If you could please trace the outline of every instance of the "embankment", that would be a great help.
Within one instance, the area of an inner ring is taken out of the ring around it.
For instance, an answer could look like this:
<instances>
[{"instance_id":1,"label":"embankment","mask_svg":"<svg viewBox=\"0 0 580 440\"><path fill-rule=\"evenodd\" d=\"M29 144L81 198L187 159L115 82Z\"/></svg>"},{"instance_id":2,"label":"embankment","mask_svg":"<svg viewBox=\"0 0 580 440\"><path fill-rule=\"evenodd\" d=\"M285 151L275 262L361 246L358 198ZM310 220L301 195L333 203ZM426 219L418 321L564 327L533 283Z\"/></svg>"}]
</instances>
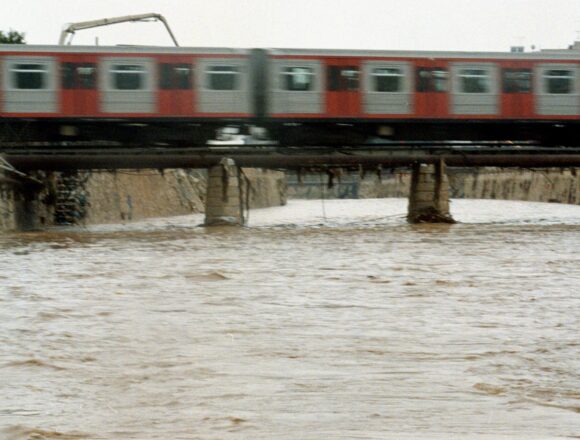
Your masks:
<instances>
[{"instance_id":1,"label":"embankment","mask_svg":"<svg viewBox=\"0 0 580 440\"><path fill-rule=\"evenodd\" d=\"M448 168L450 187L450 194L452 198L494 199L580 204L580 173L575 169L563 169L529 170L488 168L476 169L466 169ZM295 176L290 176L288 194L290 198L366 198L407 197L409 193L411 174L408 170L361 175L355 174L347 174L333 179L333 185L329 188L327 176L307 175L300 179Z\"/></svg>"},{"instance_id":2,"label":"embankment","mask_svg":"<svg viewBox=\"0 0 580 440\"><path fill-rule=\"evenodd\" d=\"M569 204L580 204L580 181L578 170L574 169L522 170L505 170L490 168L486 168L479 171L463 172L459 170L449 174L451 189L451 197L460 198L494 199L532 201L539 202L549 202Z\"/></svg>"},{"instance_id":3,"label":"embankment","mask_svg":"<svg viewBox=\"0 0 580 440\"><path fill-rule=\"evenodd\" d=\"M33 200L24 201L22 195L5 185L0 192L0 232L18 229L23 225L34 225L38 227L51 226L57 224L74 224L85 225L105 223L119 223L149 218L200 213L204 211L207 182L207 172L199 170L172 169L163 171L153 170L120 170L113 172L36 173L35 177L45 183L44 188ZM258 169L244 169L244 175L249 183L249 208L258 208L284 205L286 201L286 181L284 173Z\"/></svg>"}]
</instances>

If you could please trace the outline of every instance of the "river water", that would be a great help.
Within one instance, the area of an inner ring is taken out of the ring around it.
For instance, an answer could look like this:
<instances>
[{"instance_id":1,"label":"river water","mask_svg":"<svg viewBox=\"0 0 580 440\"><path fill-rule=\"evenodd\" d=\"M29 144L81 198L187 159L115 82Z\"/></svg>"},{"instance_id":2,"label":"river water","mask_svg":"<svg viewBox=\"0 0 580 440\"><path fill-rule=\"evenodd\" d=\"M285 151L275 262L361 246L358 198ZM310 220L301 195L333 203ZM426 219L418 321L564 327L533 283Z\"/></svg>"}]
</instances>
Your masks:
<instances>
[{"instance_id":1,"label":"river water","mask_svg":"<svg viewBox=\"0 0 580 440\"><path fill-rule=\"evenodd\" d=\"M580 438L580 206L499 201L455 200L451 208L460 225L412 226L405 224L406 201L398 199L332 201L291 201L288 206L251 211L250 226L243 229L203 229L199 215L134 223L0 236L0 438L8 440L79 439L418 439L422 438L513 439Z\"/></svg>"}]
</instances>

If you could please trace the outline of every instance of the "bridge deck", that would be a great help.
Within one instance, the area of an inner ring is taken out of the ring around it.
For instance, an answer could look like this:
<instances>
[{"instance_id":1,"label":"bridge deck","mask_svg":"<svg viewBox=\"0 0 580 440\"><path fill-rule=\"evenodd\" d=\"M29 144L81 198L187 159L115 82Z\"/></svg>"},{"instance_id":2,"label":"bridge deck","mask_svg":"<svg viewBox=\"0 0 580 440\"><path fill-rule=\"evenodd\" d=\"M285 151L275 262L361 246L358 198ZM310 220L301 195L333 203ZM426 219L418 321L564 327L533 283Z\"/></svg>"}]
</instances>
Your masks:
<instances>
[{"instance_id":1,"label":"bridge deck","mask_svg":"<svg viewBox=\"0 0 580 440\"><path fill-rule=\"evenodd\" d=\"M162 168L206 168L217 164L224 157L232 157L239 166L282 169L319 168L327 167L366 168L407 166L416 163L435 163L442 159L450 166L473 167L489 166L504 167L580 167L580 147L544 147L527 144L491 143L474 145L469 143L415 143L406 145L398 144L353 145L337 147L295 147L259 144L231 145L211 145L181 148L156 146L133 148L114 145L93 144L73 145L20 145L0 146L0 153L11 165L20 170L127 169Z\"/></svg>"}]
</instances>

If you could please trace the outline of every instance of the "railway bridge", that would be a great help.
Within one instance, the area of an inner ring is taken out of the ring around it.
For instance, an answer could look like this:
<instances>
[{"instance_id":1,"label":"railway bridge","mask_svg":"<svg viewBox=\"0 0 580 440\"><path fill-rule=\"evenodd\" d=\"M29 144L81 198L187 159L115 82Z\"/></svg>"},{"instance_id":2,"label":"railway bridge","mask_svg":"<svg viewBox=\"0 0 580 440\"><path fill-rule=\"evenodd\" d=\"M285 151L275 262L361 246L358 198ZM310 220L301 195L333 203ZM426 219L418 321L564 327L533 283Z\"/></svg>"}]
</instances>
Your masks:
<instances>
[{"instance_id":1,"label":"railway bridge","mask_svg":"<svg viewBox=\"0 0 580 440\"><path fill-rule=\"evenodd\" d=\"M206 145L176 148L151 145L137 148L108 143L52 143L0 144L0 183L4 192L12 191L20 202L17 222L23 230L34 226L29 220L35 195L41 190L43 184L28 175L34 171L66 171L89 170L193 168L209 168L208 191L206 202L206 225L220 224L239 225L244 223L244 200L241 167L255 167L282 170L302 170L332 173L337 169L357 170L362 172L409 167L413 170L408 216L409 222L453 222L449 209L449 196L446 166L459 167L570 168L580 167L580 147L547 147L527 142L449 142L439 141L351 145L337 147L315 146L288 146L271 143L258 143L238 145Z\"/></svg>"}]
</instances>

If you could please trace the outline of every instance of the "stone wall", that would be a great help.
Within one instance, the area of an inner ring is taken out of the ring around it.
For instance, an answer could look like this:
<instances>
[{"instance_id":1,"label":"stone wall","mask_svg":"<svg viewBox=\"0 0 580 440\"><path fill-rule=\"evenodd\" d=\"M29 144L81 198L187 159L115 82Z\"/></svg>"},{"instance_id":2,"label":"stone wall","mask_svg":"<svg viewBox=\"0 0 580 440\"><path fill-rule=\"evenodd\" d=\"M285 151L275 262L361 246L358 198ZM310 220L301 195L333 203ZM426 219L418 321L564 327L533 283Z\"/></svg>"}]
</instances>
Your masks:
<instances>
[{"instance_id":1,"label":"stone wall","mask_svg":"<svg viewBox=\"0 0 580 440\"><path fill-rule=\"evenodd\" d=\"M28 207L36 213L35 227L49 226L60 223L71 223L83 225L126 222L149 218L191 214L204 212L207 183L207 174L205 170L172 169L163 171L153 170L119 170L114 172L104 171L69 173L35 173L35 177L45 183L45 187ZM285 205L287 196L285 176L282 172L254 169L244 169L244 174L250 183L250 208L256 208ZM6 185L0 188L0 232L18 229L20 224L16 214L23 211L18 193Z\"/></svg>"},{"instance_id":2,"label":"stone wall","mask_svg":"<svg viewBox=\"0 0 580 440\"><path fill-rule=\"evenodd\" d=\"M51 216L51 212L45 202L48 198L50 184L44 187L39 182L47 176L43 173L33 173L27 176L23 176L14 172L13 169L7 170L0 167L0 232L14 230L24 230L35 229L46 224L47 218Z\"/></svg>"},{"instance_id":3,"label":"stone wall","mask_svg":"<svg viewBox=\"0 0 580 440\"><path fill-rule=\"evenodd\" d=\"M85 185L87 204L86 215L83 220L83 224L114 223L144 219L154 217L161 217L203 212L206 187L206 177L205 172L194 170L186 170L177 169L164 171L150 170L135 171L131 170L121 170L114 172L92 172Z\"/></svg>"},{"instance_id":4,"label":"stone wall","mask_svg":"<svg viewBox=\"0 0 580 440\"><path fill-rule=\"evenodd\" d=\"M250 181L250 197L249 204L251 209L285 205L287 201L288 189L286 176L283 172L251 168L242 168L243 175Z\"/></svg>"},{"instance_id":5,"label":"stone wall","mask_svg":"<svg viewBox=\"0 0 580 440\"><path fill-rule=\"evenodd\" d=\"M564 203L569 204L580 204L580 180L578 171L574 169L528 170L506 170L490 168L466 172L459 170L450 173L451 197L460 198L495 199Z\"/></svg>"},{"instance_id":6,"label":"stone wall","mask_svg":"<svg viewBox=\"0 0 580 440\"><path fill-rule=\"evenodd\" d=\"M494 199L580 204L580 172L574 169L564 169L530 170L487 168L468 168L464 169L448 168L450 194L452 198ZM339 180L335 179L332 189L328 187L327 176L309 175L301 179L304 183L299 183L296 176L289 178L289 197L294 198L360 198L408 197L411 181L411 170L400 170L392 172L384 172L380 174L368 173L361 177L358 173L345 175Z\"/></svg>"},{"instance_id":7,"label":"stone wall","mask_svg":"<svg viewBox=\"0 0 580 440\"><path fill-rule=\"evenodd\" d=\"M0 231L8 230L12 230L16 228L15 209L15 205L14 194L9 188L4 185L0 184Z\"/></svg>"},{"instance_id":8,"label":"stone wall","mask_svg":"<svg viewBox=\"0 0 580 440\"><path fill-rule=\"evenodd\" d=\"M205 171L193 170L150 170L138 171L123 170L115 172L78 173L80 185L75 194L70 194L71 216L79 224L115 223L133 221L153 217L181 215L204 212L207 179ZM253 169L243 169L244 174L250 181L250 208L285 205L287 196L294 198L363 198L408 197L411 178L410 170L377 173L333 175L332 188L328 188L329 176L316 174L303 176L303 183L299 185L297 176L290 176L290 186L286 187L286 178L282 172ZM575 169L526 170L486 168L478 169L465 169L449 168L450 196L456 198L499 199L580 204L580 174ZM40 173L33 174L35 178L46 182L46 186L33 201L23 199L22 195L17 194L6 184L0 185L0 231L13 230L23 225L49 226L55 223L58 188L63 179L60 173ZM36 214L36 219L30 217L31 212Z\"/></svg>"},{"instance_id":9,"label":"stone wall","mask_svg":"<svg viewBox=\"0 0 580 440\"><path fill-rule=\"evenodd\" d=\"M332 175L317 173L308 173L299 176L293 173L288 174L288 197L299 199L327 199L342 198L348 199L359 198L379 198L394 197L401 198L408 197L411 179L411 171L384 171L379 173L368 172L363 174L355 173L337 173Z\"/></svg>"},{"instance_id":10,"label":"stone wall","mask_svg":"<svg viewBox=\"0 0 580 440\"><path fill-rule=\"evenodd\" d=\"M162 172L154 170L105 172L93 173L86 183L88 206L85 223L89 224L131 221L148 218L181 215L204 212L207 186L207 171L175 169ZM250 209L284 205L286 201L286 190L284 174L280 172L255 169L242 169L250 184Z\"/></svg>"}]
</instances>

